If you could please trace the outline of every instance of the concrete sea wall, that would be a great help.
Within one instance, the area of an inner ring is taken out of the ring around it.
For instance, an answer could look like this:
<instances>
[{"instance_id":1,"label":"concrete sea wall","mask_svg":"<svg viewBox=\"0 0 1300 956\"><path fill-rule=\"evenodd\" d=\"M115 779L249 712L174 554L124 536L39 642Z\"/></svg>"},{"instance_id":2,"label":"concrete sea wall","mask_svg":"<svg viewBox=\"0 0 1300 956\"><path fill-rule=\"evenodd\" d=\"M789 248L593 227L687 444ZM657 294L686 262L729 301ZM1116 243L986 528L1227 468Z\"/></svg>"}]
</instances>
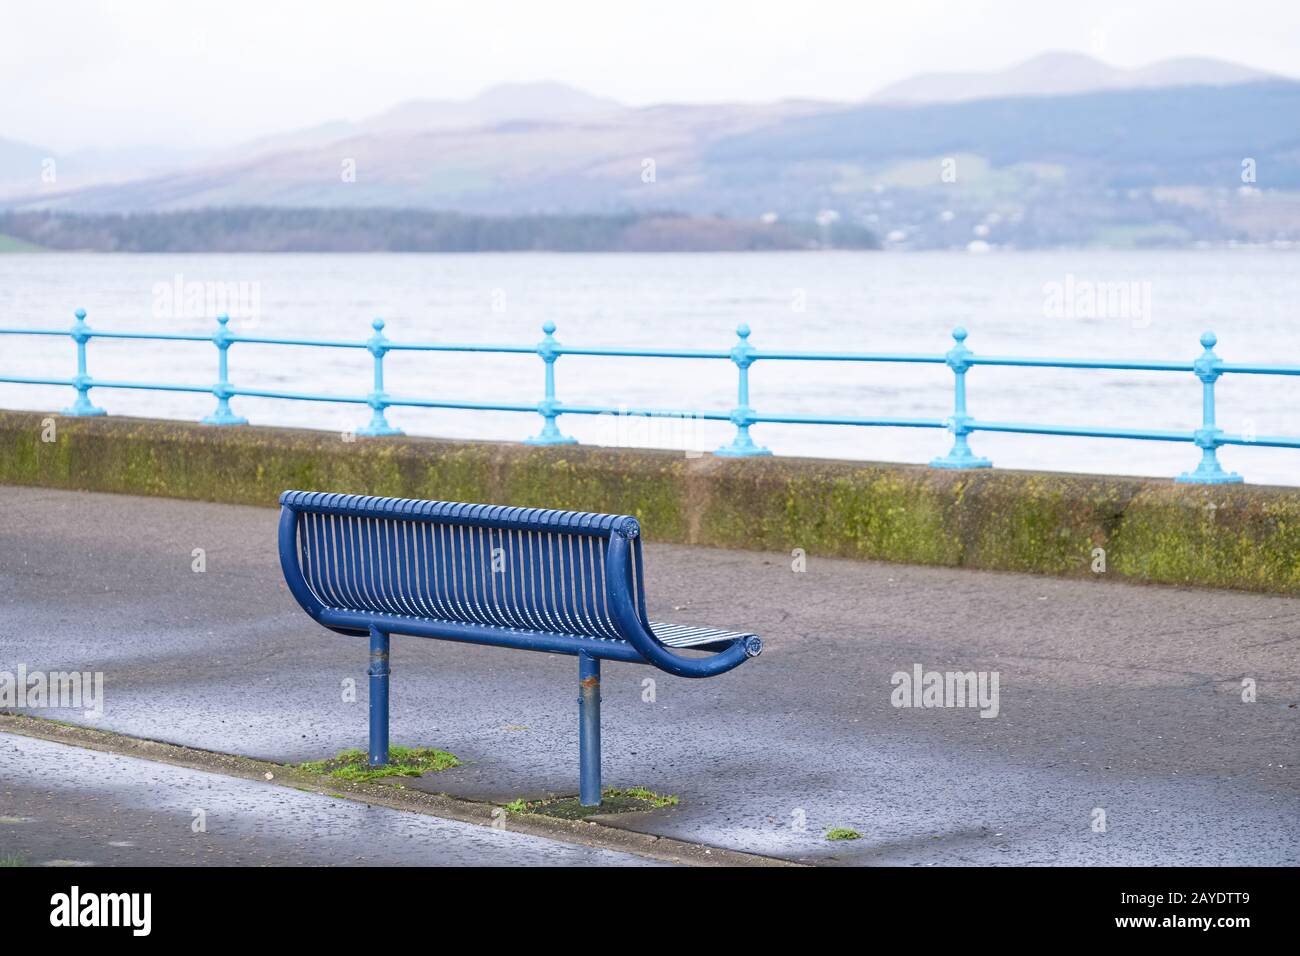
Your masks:
<instances>
[{"instance_id":1,"label":"concrete sea wall","mask_svg":"<svg viewBox=\"0 0 1300 956\"><path fill-rule=\"evenodd\" d=\"M553 448L407 437L345 440L340 434L266 427L222 427L132 418L77 419L42 413L0 411L0 483L274 506L279 492L291 488L624 513L639 517L650 540L828 556L1243 589L1288 594L1300 594L1300 487L1178 485L1169 480L1000 470L953 472L908 465L791 458L727 459L662 451L572 446Z\"/></svg>"}]
</instances>

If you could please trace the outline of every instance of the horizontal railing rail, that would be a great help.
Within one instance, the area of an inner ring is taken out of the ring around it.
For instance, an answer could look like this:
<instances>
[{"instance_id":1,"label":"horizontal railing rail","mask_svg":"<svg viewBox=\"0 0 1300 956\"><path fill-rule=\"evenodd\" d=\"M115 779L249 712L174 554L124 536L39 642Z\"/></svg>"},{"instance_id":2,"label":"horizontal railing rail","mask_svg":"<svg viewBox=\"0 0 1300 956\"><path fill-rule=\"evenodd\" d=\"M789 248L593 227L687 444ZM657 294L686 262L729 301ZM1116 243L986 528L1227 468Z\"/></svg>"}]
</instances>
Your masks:
<instances>
[{"instance_id":1,"label":"horizontal railing rail","mask_svg":"<svg viewBox=\"0 0 1300 956\"><path fill-rule=\"evenodd\" d=\"M76 401L62 413L76 417L107 414L90 400L90 389L133 389L214 395L217 407L201 422L218 427L248 423L231 409L230 400L237 396L282 400L369 405L371 420L355 434L367 436L401 435L402 431L388 423L387 409L401 407L535 413L543 418L540 432L524 441L538 445L570 444L577 441L561 432L556 420L562 415L609 415L666 416L733 423L736 430L733 440L714 454L741 457L771 454L753 440L749 428L761 423L947 429L954 439L948 453L929 462L931 467L953 469L987 468L992 463L970 450L969 435L984 432L1194 443L1202 451L1197 467L1178 476L1177 481L1193 483L1241 482L1240 475L1223 470L1216 449L1225 445L1300 448L1300 437L1228 434L1215 421L1215 383L1224 374L1300 376L1300 366L1224 363L1214 351L1216 336L1207 330L1200 338L1202 353L1190 362L1132 361L979 355L966 347L966 329L953 329L954 346L937 354L761 350L749 343L750 328L742 323L731 349L705 350L698 349L575 347L562 345L554 336L555 324L543 324L543 338L535 345L391 341L380 318L372 322L373 335L363 340L333 340L243 335L229 330L227 316L219 316L213 334L101 331L90 328L84 310L77 310L70 329L0 328L0 335L68 336L76 345L76 373L66 378L0 374L0 383L68 386L76 389ZM1202 383L1201 427L1185 431L1111 428L989 421L968 414L966 374L977 366L1191 373ZM831 362L946 365L954 375L953 414L940 419L759 413L750 403L749 368L759 361ZM731 361L738 372L736 405L725 411L566 404L556 398L555 365L565 355L576 356ZM384 357L389 352L536 354L544 363L543 398L536 403L444 400L389 395L384 386ZM241 387L230 382L228 349L235 344L367 350L373 358L372 388L365 395L342 395ZM87 342L97 339L212 343L217 349L217 379L212 385L123 381L93 378L87 368Z\"/></svg>"}]
</instances>

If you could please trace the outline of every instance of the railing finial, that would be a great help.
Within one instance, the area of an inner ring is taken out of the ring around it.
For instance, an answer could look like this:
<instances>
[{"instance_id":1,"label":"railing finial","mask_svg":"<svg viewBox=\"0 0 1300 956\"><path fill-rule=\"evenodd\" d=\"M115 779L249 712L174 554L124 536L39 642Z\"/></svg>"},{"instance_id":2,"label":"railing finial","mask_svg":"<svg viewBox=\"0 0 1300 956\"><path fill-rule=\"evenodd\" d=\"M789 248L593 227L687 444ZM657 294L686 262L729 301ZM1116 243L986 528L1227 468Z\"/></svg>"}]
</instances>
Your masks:
<instances>
[{"instance_id":1,"label":"railing finial","mask_svg":"<svg viewBox=\"0 0 1300 956\"><path fill-rule=\"evenodd\" d=\"M1205 351L1193 362L1193 371L1203 383L1202 427L1194 432L1194 442L1202 451L1202 458L1195 470L1180 474L1176 480L1180 483L1197 483L1210 484L1239 483L1244 480L1238 473L1225 471L1217 458L1217 449L1222 443L1223 431L1216 426L1215 384L1221 373L1220 366L1222 362L1212 349L1217 343L1217 338L1213 331L1207 330L1200 336L1200 343Z\"/></svg>"},{"instance_id":2,"label":"railing finial","mask_svg":"<svg viewBox=\"0 0 1300 956\"><path fill-rule=\"evenodd\" d=\"M972 419L967 413L965 376L970 364L971 351L964 344L968 331L961 325L954 327L951 334L956 344L946 353L945 361L954 374L955 383L954 396L954 412L948 420L948 427L954 437L954 444L947 455L932 460L929 467L961 470L992 467L989 459L976 456L969 447L967 436L973 429L971 425Z\"/></svg>"},{"instance_id":3,"label":"railing finial","mask_svg":"<svg viewBox=\"0 0 1300 956\"><path fill-rule=\"evenodd\" d=\"M371 352L374 361L373 384L372 390L367 397L367 403L373 410L372 417L369 423L356 431L357 435L373 437L379 436L402 435L403 431L389 424L386 418L385 411L389 404L389 398L384 389L383 364L384 357L390 346L389 340L383 334L385 323L382 318L376 317L371 324L374 334L366 343L367 349Z\"/></svg>"},{"instance_id":4,"label":"railing finial","mask_svg":"<svg viewBox=\"0 0 1300 956\"><path fill-rule=\"evenodd\" d=\"M542 325L544 336L536 347L537 353L545 363L544 384L544 397L537 407L538 412L544 419L543 429L536 435L525 439L525 444L538 445L553 445L576 444L577 439L564 435L559 429L555 421L561 412L561 403L556 399L555 378L555 363L559 355L559 344L553 336L557 325L547 318Z\"/></svg>"},{"instance_id":5,"label":"railing finial","mask_svg":"<svg viewBox=\"0 0 1300 956\"><path fill-rule=\"evenodd\" d=\"M770 450L754 442L748 430L755 421L754 410L749 403L749 390L748 369L756 359L757 349L749 343L750 327L742 321L736 328L738 341L729 354L738 371L737 405L730 412L730 420L736 427L736 433L731 443L715 450L714 455L730 457L745 457L771 455Z\"/></svg>"},{"instance_id":6,"label":"railing finial","mask_svg":"<svg viewBox=\"0 0 1300 956\"><path fill-rule=\"evenodd\" d=\"M235 392L229 381L228 370L228 350L230 345L237 337L228 330L229 316L223 313L216 317L218 327L211 339L219 350L218 379L212 388L212 393L217 399L217 406L213 413L201 420L203 424L226 426L247 424L247 419L234 414L229 405L229 399Z\"/></svg>"},{"instance_id":7,"label":"railing finial","mask_svg":"<svg viewBox=\"0 0 1300 956\"><path fill-rule=\"evenodd\" d=\"M87 314L85 309L79 308L74 311L75 322L69 334L77 345L77 371L72 383L78 394L72 406L63 410L62 414L70 416L102 416L107 414L104 408L93 405L87 395L94 382L87 372L86 351L86 343L93 335L85 320Z\"/></svg>"}]
</instances>

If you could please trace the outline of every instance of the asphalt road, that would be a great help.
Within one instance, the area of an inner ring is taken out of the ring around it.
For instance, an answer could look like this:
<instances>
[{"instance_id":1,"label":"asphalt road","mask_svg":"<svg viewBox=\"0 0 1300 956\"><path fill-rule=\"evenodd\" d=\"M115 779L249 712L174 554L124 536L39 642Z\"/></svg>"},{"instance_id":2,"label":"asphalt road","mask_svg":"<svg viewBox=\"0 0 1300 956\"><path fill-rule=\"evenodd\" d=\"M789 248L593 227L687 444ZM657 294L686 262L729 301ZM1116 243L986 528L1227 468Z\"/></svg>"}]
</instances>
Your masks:
<instances>
[{"instance_id":1,"label":"asphalt road","mask_svg":"<svg viewBox=\"0 0 1300 956\"><path fill-rule=\"evenodd\" d=\"M463 865L502 866L645 865L648 861L628 854L562 843L535 836L380 807L314 793L0 733L0 859L23 865L263 866L312 865L400 866L417 865Z\"/></svg>"},{"instance_id":2,"label":"asphalt road","mask_svg":"<svg viewBox=\"0 0 1300 956\"><path fill-rule=\"evenodd\" d=\"M764 655L721 678L691 682L633 665L604 666L604 780L680 795L681 806L628 817L622 825L684 839L809 861L869 864L1294 864L1300 861L1300 709L1300 600L1240 593L834 560L808 554L806 572L794 572L789 556L658 545L646 528L651 618L750 629L764 637ZM313 759L365 744L366 642L320 629L292 602L277 566L275 510L0 486L0 670L90 670L106 675L103 716L47 709L30 713L193 746L281 761ZM393 741L449 748L467 764L420 781L427 789L499 801L577 790L576 662L570 658L397 637L393 639ZM898 708L891 704L891 674L922 669L998 672L998 716L984 719L976 708ZM859 841L828 842L831 827L855 828ZM14 786L13 770L0 763L0 797ZM1243 679L1255 680L1257 700L1242 701ZM195 548L203 548L206 570L193 571ZM343 699L347 681L355 681L356 701Z\"/></svg>"}]
</instances>

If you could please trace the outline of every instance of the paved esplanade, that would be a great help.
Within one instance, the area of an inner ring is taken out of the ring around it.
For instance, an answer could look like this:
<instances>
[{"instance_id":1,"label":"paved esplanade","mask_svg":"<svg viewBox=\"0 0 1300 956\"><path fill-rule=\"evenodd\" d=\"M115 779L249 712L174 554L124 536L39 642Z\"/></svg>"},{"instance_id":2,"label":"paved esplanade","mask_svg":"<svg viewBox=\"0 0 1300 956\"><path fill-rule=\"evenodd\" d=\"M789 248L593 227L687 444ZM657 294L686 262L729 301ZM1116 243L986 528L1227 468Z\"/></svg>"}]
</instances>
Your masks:
<instances>
[{"instance_id":1,"label":"paved esplanade","mask_svg":"<svg viewBox=\"0 0 1300 956\"><path fill-rule=\"evenodd\" d=\"M1300 599L1211 591L807 558L806 572L794 572L788 556L657 545L646 528L651 618L752 629L766 640L763 657L721 678L691 683L637 665L607 666L602 687L606 784L644 786L681 796L681 807L626 818L625 826L740 849L801 859L877 863L1295 864L1300 861L1300 709ZM0 670L91 670L105 674L105 710L96 727L283 762L317 758L366 743L366 641L329 633L302 615L282 583L275 547L275 510L3 486L0 490ZM575 659L399 637L393 640L393 740L450 749L467 763L421 782L430 790L500 800L576 789ZM922 670L998 672L998 716L981 718L979 708L895 708L891 674ZM73 761L44 763L59 790L96 787ZM829 827L854 827L863 839L831 843L823 837ZM52 745L5 735L3 745L34 754ZM91 724L81 713L46 710L38 715ZM0 767L7 783L22 765L15 756ZM1242 702L1246 678L1256 681L1256 702ZM356 702L343 700L347 680L356 681Z\"/></svg>"},{"instance_id":2,"label":"paved esplanade","mask_svg":"<svg viewBox=\"0 0 1300 956\"><path fill-rule=\"evenodd\" d=\"M0 855L20 857L26 865L242 865L354 865L377 866L430 865L645 865L650 861L625 853L563 843L522 833L447 820L277 786L19 736L0 734Z\"/></svg>"}]
</instances>

